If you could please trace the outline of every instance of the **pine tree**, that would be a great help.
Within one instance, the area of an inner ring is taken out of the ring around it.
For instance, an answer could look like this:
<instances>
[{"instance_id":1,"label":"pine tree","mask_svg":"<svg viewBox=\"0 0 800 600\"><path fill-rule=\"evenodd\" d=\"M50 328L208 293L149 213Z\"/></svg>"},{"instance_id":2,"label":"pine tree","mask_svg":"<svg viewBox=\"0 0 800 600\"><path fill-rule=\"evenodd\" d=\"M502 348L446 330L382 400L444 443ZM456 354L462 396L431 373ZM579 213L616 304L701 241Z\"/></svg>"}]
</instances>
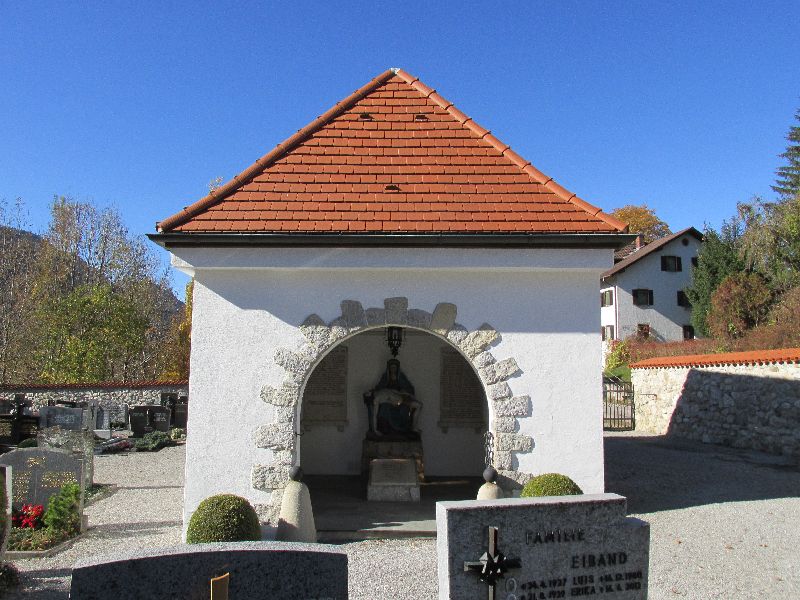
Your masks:
<instances>
[{"instance_id":1,"label":"pine tree","mask_svg":"<svg viewBox=\"0 0 800 600\"><path fill-rule=\"evenodd\" d=\"M777 192L782 198L786 199L791 198L800 193L800 126L796 125L791 127L787 136L789 143L785 152L779 156L786 160L787 164L777 169L776 185L772 186L773 190ZM795 118L800 122L800 109L795 114Z\"/></svg>"}]
</instances>

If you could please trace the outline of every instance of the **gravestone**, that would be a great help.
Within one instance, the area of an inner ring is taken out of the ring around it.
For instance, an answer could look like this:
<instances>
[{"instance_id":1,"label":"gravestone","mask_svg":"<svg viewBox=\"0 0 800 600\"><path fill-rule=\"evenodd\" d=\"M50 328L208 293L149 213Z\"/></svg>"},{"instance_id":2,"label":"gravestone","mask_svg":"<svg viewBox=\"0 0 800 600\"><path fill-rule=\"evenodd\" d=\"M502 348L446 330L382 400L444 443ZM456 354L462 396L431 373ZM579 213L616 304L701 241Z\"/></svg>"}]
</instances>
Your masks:
<instances>
[{"instance_id":1,"label":"gravestone","mask_svg":"<svg viewBox=\"0 0 800 600\"><path fill-rule=\"evenodd\" d=\"M12 477L13 467L6 465L0 465L0 484L5 492L5 506L0 506L0 510L4 514L3 526L0 531L0 564L1 564L7 548L8 539L12 522Z\"/></svg>"},{"instance_id":2,"label":"gravestone","mask_svg":"<svg viewBox=\"0 0 800 600\"><path fill-rule=\"evenodd\" d=\"M72 573L70 596L71 600L139 600L145 598L179 598L183 600L208 600L211 579L229 574L228 591L230 600L246 599L257 600L346 600L348 596L348 559L345 552L328 545L282 542L229 542L213 544L194 544L163 548L148 548L106 557L93 556L79 559Z\"/></svg>"},{"instance_id":3,"label":"gravestone","mask_svg":"<svg viewBox=\"0 0 800 600\"><path fill-rule=\"evenodd\" d=\"M371 501L420 502L420 490L415 463L414 459L376 459L371 461L369 481L367 491L367 499Z\"/></svg>"},{"instance_id":4,"label":"gravestone","mask_svg":"<svg viewBox=\"0 0 800 600\"><path fill-rule=\"evenodd\" d=\"M53 450L58 449L67 451L77 455L84 461L84 486L89 489L93 484L94 449L95 445L94 432L85 430L77 431L65 429L57 426L39 430L37 437L38 447Z\"/></svg>"},{"instance_id":5,"label":"gravestone","mask_svg":"<svg viewBox=\"0 0 800 600\"><path fill-rule=\"evenodd\" d=\"M169 432L170 428L170 408L155 405L143 405L132 407L129 412L130 427L134 437L140 437L153 431Z\"/></svg>"},{"instance_id":6,"label":"gravestone","mask_svg":"<svg viewBox=\"0 0 800 600\"><path fill-rule=\"evenodd\" d=\"M616 600L641 600L647 597L649 546L649 523L626 517L626 498L614 494L587 495L483 501L437 502L437 547L440 599L486 598L509 599L542 599L593 596Z\"/></svg>"},{"instance_id":7,"label":"gravestone","mask_svg":"<svg viewBox=\"0 0 800 600\"><path fill-rule=\"evenodd\" d=\"M103 430L110 429L111 413L109 409L101 406L97 410L97 414L95 424L93 429L98 429Z\"/></svg>"},{"instance_id":8,"label":"gravestone","mask_svg":"<svg viewBox=\"0 0 800 600\"><path fill-rule=\"evenodd\" d=\"M63 429L73 430L78 431L83 429L84 419L84 410L81 408L74 408L58 406L46 406L40 408L39 414L40 428L48 428L57 426Z\"/></svg>"},{"instance_id":9,"label":"gravestone","mask_svg":"<svg viewBox=\"0 0 800 600\"><path fill-rule=\"evenodd\" d=\"M188 404L185 397L179 399L179 402L175 406L173 412L173 426L186 430L188 419Z\"/></svg>"},{"instance_id":10,"label":"gravestone","mask_svg":"<svg viewBox=\"0 0 800 600\"><path fill-rule=\"evenodd\" d=\"M12 485L12 507L17 510L24 504L31 504L47 506L50 497L58 493L63 485L70 482L79 484L81 489L80 499L80 510L82 514L84 491L84 462L79 456L64 450L50 450L38 448L27 448L10 451L0 457L3 464L11 466L13 470Z\"/></svg>"}]
</instances>

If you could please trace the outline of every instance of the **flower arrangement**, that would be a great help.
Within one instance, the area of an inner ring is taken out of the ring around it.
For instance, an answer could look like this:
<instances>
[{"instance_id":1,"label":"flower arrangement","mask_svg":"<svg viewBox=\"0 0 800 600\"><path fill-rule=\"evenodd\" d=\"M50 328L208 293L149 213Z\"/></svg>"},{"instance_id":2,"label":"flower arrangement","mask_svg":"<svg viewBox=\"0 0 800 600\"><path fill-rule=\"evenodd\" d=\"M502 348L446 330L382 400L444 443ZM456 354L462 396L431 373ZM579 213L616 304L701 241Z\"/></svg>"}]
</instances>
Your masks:
<instances>
[{"instance_id":1,"label":"flower arrangement","mask_svg":"<svg viewBox=\"0 0 800 600\"><path fill-rule=\"evenodd\" d=\"M40 529L43 525L43 521L44 509L43 505L23 504L20 510L14 512L12 516L12 526L19 528Z\"/></svg>"}]
</instances>

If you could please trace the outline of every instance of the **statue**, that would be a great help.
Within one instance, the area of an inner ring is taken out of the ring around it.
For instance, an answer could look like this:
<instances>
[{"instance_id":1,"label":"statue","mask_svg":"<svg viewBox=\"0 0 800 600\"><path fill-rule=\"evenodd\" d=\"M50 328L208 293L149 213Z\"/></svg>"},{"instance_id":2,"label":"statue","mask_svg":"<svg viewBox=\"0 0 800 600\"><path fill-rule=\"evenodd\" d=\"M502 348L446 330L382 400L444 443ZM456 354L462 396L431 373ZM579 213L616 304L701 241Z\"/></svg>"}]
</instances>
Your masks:
<instances>
[{"instance_id":1,"label":"statue","mask_svg":"<svg viewBox=\"0 0 800 600\"><path fill-rule=\"evenodd\" d=\"M377 436L389 435L398 436L410 439L418 439L419 435L418 422L422 404L415 396L414 387L400 369L400 362L396 359L390 359L387 363L386 370L377 385L369 392L364 395L368 409L370 425L370 432Z\"/></svg>"}]
</instances>

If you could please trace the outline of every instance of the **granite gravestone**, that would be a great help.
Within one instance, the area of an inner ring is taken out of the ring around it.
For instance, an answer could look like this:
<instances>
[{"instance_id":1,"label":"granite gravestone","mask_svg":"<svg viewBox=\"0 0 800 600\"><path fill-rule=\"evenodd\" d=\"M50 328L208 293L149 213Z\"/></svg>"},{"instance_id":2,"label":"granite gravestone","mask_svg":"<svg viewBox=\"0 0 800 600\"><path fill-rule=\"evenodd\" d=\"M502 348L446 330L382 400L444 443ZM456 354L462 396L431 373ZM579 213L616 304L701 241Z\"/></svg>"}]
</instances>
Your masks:
<instances>
[{"instance_id":1,"label":"granite gravestone","mask_svg":"<svg viewBox=\"0 0 800 600\"><path fill-rule=\"evenodd\" d=\"M170 416L171 410L167 407L163 407L156 405L142 405L133 407L129 410L130 427L134 437L140 437L153 431L169 432L170 428Z\"/></svg>"},{"instance_id":2,"label":"granite gravestone","mask_svg":"<svg viewBox=\"0 0 800 600\"><path fill-rule=\"evenodd\" d=\"M0 486L4 490L6 499L5 506L0 506L4 516L3 526L0 531L0 536L3 536L0 540L0 564L6 551L9 534L12 522L12 476L13 467L6 465L0 465Z\"/></svg>"},{"instance_id":3,"label":"granite gravestone","mask_svg":"<svg viewBox=\"0 0 800 600\"><path fill-rule=\"evenodd\" d=\"M64 429L79 431L83 428L84 418L84 410L80 408L73 408L58 406L46 406L40 408L39 412L40 428L46 428L58 426Z\"/></svg>"},{"instance_id":4,"label":"granite gravestone","mask_svg":"<svg viewBox=\"0 0 800 600\"><path fill-rule=\"evenodd\" d=\"M208 600L211 579L229 573L229 598L260 600L346 600L348 596L348 561L345 552L328 545L281 542L228 542L213 544L193 544L174 547L138 550L108 557L87 557L79 560L72 573L70 598L74 600L139 600L143 598L179 598L183 600Z\"/></svg>"},{"instance_id":5,"label":"granite gravestone","mask_svg":"<svg viewBox=\"0 0 800 600\"><path fill-rule=\"evenodd\" d=\"M77 455L84 461L84 484L86 488L92 487L93 483L94 450L95 446L94 432L85 430L75 431L56 426L39 430L37 437L38 448L47 449L61 449Z\"/></svg>"},{"instance_id":6,"label":"granite gravestone","mask_svg":"<svg viewBox=\"0 0 800 600\"><path fill-rule=\"evenodd\" d=\"M588 495L482 501L437 502L437 546L440 599L487 598L507 600L533 600L595 596L616 600L641 600L647 597L649 546L649 523L626 517L626 498L613 494Z\"/></svg>"},{"instance_id":7,"label":"granite gravestone","mask_svg":"<svg viewBox=\"0 0 800 600\"><path fill-rule=\"evenodd\" d=\"M65 483L78 483L81 489L80 504L82 513L84 490L84 462L79 456L64 450L50 450L38 448L25 448L9 452L0 457L3 464L11 466L13 470L12 485L13 494L12 499L13 508L18 509L24 504L31 504L47 506L50 497L58 492Z\"/></svg>"},{"instance_id":8,"label":"granite gravestone","mask_svg":"<svg viewBox=\"0 0 800 600\"><path fill-rule=\"evenodd\" d=\"M173 410L173 426L186 430L188 419L188 399L185 395L179 398L178 401Z\"/></svg>"}]
</instances>

